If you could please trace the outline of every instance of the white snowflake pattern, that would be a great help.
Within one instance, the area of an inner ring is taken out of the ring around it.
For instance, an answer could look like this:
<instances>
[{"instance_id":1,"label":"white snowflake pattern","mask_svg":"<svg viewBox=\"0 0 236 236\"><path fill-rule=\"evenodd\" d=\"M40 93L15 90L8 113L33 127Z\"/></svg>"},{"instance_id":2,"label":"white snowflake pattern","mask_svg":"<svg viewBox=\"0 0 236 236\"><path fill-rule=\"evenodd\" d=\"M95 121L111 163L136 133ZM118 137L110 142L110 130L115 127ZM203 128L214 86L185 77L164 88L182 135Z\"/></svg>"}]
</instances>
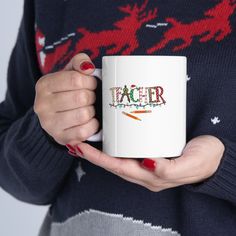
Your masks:
<instances>
[{"instance_id":1,"label":"white snowflake pattern","mask_svg":"<svg viewBox=\"0 0 236 236\"><path fill-rule=\"evenodd\" d=\"M38 40L39 45L44 46L45 46L45 37L39 37Z\"/></svg>"},{"instance_id":2,"label":"white snowflake pattern","mask_svg":"<svg viewBox=\"0 0 236 236\"><path fill-rule=\"evenodd\" d=\"M215 118L211 118L211 123L212 121L213 125L215 125L221 122L222 121L218 118L220 117L213 117Z\"/></svg>"},{"instance_id":3,"label":"white snowflake pattern","mask_svg":"<svg viewBox=\"0 0 236 236\"><path fill-rule=\"evenodd\" d=\"M39 53L41 65L44 66L45 64L46 54L42 51Z\"/></svg>"},{"instance_id":4,"label":"white snowflake pattern","mask_svg":"<svg viewBox=\"0 0 236 236\"><path fill-rule=\"evenodd\" d=\"M86 173L82 168L81 162L79 162L78 166L75 171L76 171L77 179L78 177L78 181L79 183L81 179Z\"/></svg>"}]
</instances>

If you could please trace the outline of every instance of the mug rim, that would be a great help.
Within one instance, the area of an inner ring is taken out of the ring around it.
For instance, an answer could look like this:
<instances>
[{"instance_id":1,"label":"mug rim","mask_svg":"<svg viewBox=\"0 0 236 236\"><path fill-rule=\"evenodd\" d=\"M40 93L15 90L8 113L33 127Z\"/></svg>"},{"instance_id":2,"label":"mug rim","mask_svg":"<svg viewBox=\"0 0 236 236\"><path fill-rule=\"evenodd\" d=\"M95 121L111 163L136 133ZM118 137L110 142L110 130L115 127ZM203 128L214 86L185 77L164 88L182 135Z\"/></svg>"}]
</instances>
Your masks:
<instances>
[{"instance_id":1,"label":"mug rim","mask_svg":"<svg viewBox=\"0 0 236 236\"><path fill-rule=\"evenodd\" d=\"M186 56L172 55L105 55L107 56L102 56L102 59L105 58L117 57L122 58L126 58L137 57L135 58L139 57L143 57L148 58L148 57L163 58L183 58L187 59L187 57Z\"/></svg>"}]
</instances>

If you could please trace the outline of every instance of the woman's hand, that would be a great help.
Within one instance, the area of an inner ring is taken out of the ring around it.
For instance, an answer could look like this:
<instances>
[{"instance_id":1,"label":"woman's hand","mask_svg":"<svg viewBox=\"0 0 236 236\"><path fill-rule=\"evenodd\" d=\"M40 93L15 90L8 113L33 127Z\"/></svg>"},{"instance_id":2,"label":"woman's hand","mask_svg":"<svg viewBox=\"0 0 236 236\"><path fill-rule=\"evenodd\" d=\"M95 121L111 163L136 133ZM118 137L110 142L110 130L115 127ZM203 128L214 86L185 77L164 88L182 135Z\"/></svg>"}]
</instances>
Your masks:
<instances>
[{"instance_id":1,"label":"woman's hand","mask_svg":"<svg viewBox=\"0 0 236 236\"><path fill-rule=\"evenodd\" d=\"M152 191L157 192L166 189L182 185L200 182L212 176L216 171L219 165L224 152L224 144L214 136L206 135L204 136L200 136L193 139L187 144L183 152L182 156L174 159L166 159L162 158L152 159L144 159L141 163L136 159L125 159L111 157L89 145L90 144L82 143L77 146L77 154L88 161L113 173L130 182L138 184Z\"/></svg>"},{"instance_id":2,"label":"woman's hand","mask_svg":"<svg viewBox=\"0 0 236 236\"><path fill-rule=\"evenodd\" d=\"M94 117L95 115L95 110L93 105L95 101L95 93L94 91L97 85L95 78L91 76L95 68L89 57L85 54L77 54L65 68L63 71L58 72L46 75L39 79L36 85L36 94L34 106L34 110L38 117L42 128L60 144L62 145L69 144L68 146L77 144L85 140L98 131L99 123Z\"/></svg>"}]
</instances>

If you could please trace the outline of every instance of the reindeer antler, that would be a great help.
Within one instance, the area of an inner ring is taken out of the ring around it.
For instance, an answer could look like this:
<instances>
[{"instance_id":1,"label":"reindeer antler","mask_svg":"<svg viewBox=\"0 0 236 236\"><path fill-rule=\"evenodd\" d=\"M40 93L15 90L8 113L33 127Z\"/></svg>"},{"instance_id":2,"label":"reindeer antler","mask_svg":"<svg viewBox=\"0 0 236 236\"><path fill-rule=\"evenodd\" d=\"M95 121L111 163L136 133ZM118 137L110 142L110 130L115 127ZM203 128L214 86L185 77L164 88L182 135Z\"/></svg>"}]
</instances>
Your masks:
<instances>
[{"instance_id":1,"label":"reindeer antler","mask_svg":"<svg viewBox=\"0 0 236 236\"><path fill-rule=\"evenodd\" d=\"M130 5L129 4L123 7L119 7L119 10L126 13L131 13L132 11L132 9Z\"/></svg>"},{"instance_id":2,"label":"reindeer antler","mask_svg":"<svg viewBox=\"0 0 236 236\"><path fill-rule=\"evenodd\" d=\"M148 3L148 0L144 0L144 2L138 10L140 11L138 12L140 12L144 11Z\"/></svg>"},{"instance_id":3,"label":"reindeer antler","mask_svg":"<svg viewBox=\"0 0 236 236\"><path fill-rule=\"evenodd\" d=\"M139 17L140 21L140 23L145 23L157 17L157 13L158 11L156 7L154 10L152 10L148 11L147 15L146 13L144 13Z\"/></svg>"},{"instance_id":4,"label":"reindeer antler","mask_svg":"<svg viewBox=\"0 0 236 236\"><path fill-rule=\"evenodd\" d=\"M139 8L136 2L132 8L130 4L129 6L129 4L123 7L119 7L119 10L126 13L130 13L130 14L134 12L139 13L140 13L145 10L146 7L148 3L148 0L144 0L144 2Z\"/></svg>"}]
</instances>

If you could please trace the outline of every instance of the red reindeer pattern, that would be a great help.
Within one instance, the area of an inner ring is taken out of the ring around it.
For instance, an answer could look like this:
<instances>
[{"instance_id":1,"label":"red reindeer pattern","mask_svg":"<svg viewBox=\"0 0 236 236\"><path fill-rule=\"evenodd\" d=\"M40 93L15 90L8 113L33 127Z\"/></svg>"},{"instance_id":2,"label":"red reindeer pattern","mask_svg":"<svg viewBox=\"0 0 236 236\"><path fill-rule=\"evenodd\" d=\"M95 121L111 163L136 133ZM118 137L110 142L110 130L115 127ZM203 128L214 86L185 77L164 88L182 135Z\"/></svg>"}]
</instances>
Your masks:
<instances>
[{"instance_id":1,"label":"red reindeer pattern","mask_svg":"<svg viewBox=\"0 0 236 236\"><path fill-rule=\"evenodd\" d=\"M147 50L147 53L150 54L163 48L167 46L169 42L176 40L182 40L183 42L182 44L173 48L173 51L177 51L188 47L192 44L193 38L199 36L199 42L206 42L213 39L218 42L222 40L232 32L230 21L230 17L234 12L236 8L236 3L232 0L223 0L213 8L209 10L204 13L205 17L203 19L187 24L182 23L174 18L166 18L167 22L172 24L172 27L168 31L164 33L163 39L154 46Z\"/></svg>"},{"instance_id":2,"label":"red reindeer pattern","mask_svg":"<svg viewBox=\"0 0 236 236\"><path fill-rule=\"evenodd\" d=\"M45 46L46 39L43 33L38 29L36 32L36 44L38 57L42 72L45 74L51 72L56 65L64 65L73 55L87 50L91 52L91 58L93 60L99 56L101 49L105 49L105 55L119 54L128 55L140 46L137 36L138 31L144 24L157 17L157 8L146 11L148 0L144 0L143 4L139 6L136 4L123 6L118 8L121 12L126 13L126 16L113 24L114 29L97 32L92 32L85 28L78 28L76 33L70 34L49 46ZM236 0L221 0L216 6L204 13L205 18L189 23L183 23L173 18L166 18L166 21L172 24L172 27L164 33L163 38L155 45L147 50L148 55L166 47L171 42L177 40L182 40L183 42L179 45L175 47L171 50L176 51L189 47L192 43L194 37L198 37L201 43L206 42L213 39L217 42L221 41L232 32L230 18L233 14L236 8ZM73 37L77 35L77 33L83 34L82 35L73 46Z\"/></svg>"},{"instance_id":3,"label":"red reindeer pattern","mask_svg":"<svg viewBox=\"0 0 236 236\"><path fill-rule=\"evenodd\" d=\"M61 58L63 58L66 54L67 53L72 42L71 38L67 40L63 43L56 45L52 45L51 48L54 49L53 52L45 53L44 46L45 48L45 42L46 38L44 34L38 29L36 31L36 47L38 59L41 71L45 74L50 72L53 68L54 66L60 62Z\"/></svg>"},{"instance_id":4,"label":"red reindeer pattern","mask_svg":"<svg viewBox=\"0 0 236 236\"><path fill-rule=\"evenodd\" d=\"M81 39L77 42L76 47L72 54L76 54L85 50L89 50L91 53L91 59L96 59L99 55L101 47L106 47L106 55L120 53L126 55L132 53L135 49L139 47L139 43L137 37L137 32L142 26L144 24L153 19L157 17L157 9L151 10L146 13L145 9L149 0L145 0L142 6L138 7L136 3L134 6L128 5L124 7L119 7L119 10L124 13L127 13L128 15L119 21L116 22L112 25L116 28L112 30L106 30L99 32L92 32L84 28L79 28L77 31L83 35ZM68 57L72 57L69 54Z\"/></svg>"},{"instance_id":5,"label":"red reindeer pattern","mask_svg":"<svg viewBox=\"0 0 236 236\"><path fill-rule=\"evenodd\" d=\"M56 45L54 50L48 51L47 53L43 52L42 47L43 46L38 43L40 40L39 36L44 37L40 31L37 31L36 36L36 44L39 57L39 61L41 65L41 69L43 73L47 73L51 71L56 64L62 65L66 62L76 54L83 51L88 50L91 52L91 59L96 59L99 55L101 48L106 48L106 55L120 53L126 55L131 54L135 49L139 47L139 43L137 38L137 34L138 30L142 27L142 25L153 19L157 17L157 10L156 8L147 12L145 12L146 7L148 3L148 0L144 0L144 3L139 7L136 3L132 6L128 4L129 5L117 8L122 12L128 14L128 15L113 24L115 29L109 30L105 30L98 32L92 32L85 28L78 28L77 32L82 34L82 37L76 43L75 48L68 49L71 45L71 40L65 41L60 45Z\"/></svg>"}]
</instances>

